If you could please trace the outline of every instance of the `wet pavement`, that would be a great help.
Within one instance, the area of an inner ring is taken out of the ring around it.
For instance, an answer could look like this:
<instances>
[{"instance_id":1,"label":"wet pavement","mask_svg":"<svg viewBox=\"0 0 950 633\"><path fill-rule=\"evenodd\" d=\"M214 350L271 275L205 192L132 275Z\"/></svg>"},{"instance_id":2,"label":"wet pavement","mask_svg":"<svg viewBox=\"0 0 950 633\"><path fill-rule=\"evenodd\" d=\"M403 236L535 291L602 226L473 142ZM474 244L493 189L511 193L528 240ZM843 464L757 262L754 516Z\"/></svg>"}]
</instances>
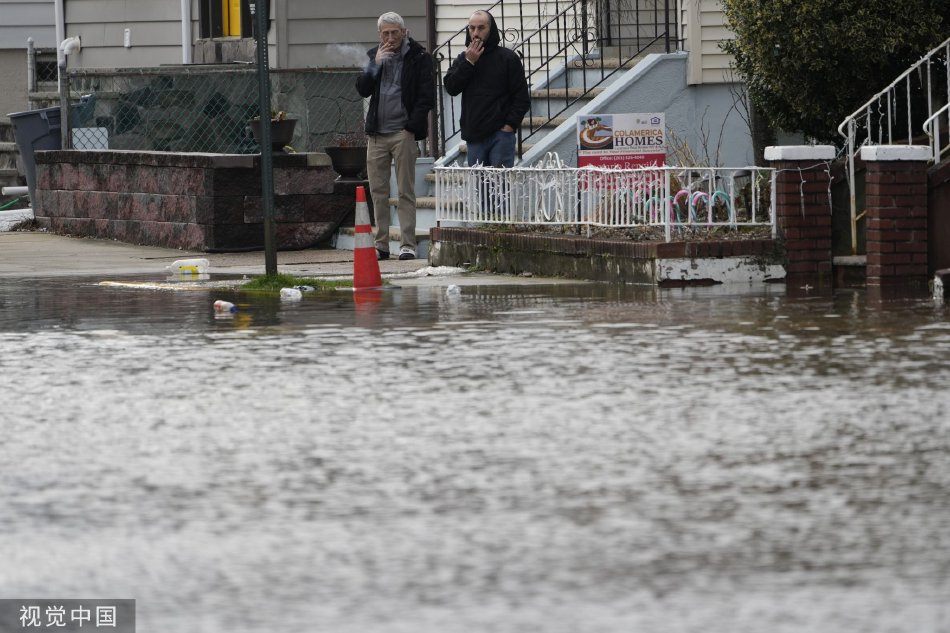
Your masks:
<instances>
[{"instance_id":1,"label":"wet pavement","mask_svg":"<svg viewBox=\"0 0 950 633\"><path fill-rule=\"evenodd\" d=\"M788 294L782 286L669 289L470 275L400 279L398 287L374 293L314 293L295 303L210 286L174 292L154 267L189 254L115 245L108 248L0 237L0 429L0 596L136 598L140 630L245 633L290 629L332 633L472 632L936 633L950 630L950 307L926 298L871 305L862 291ZM299 252L283 263L327 275L341 253ZM264 270L242 255L213 262L222 279ZM16 273L41 251L58 271L54 276ZM427 263L390 261L383 272L413 274ZM219 297L239 304L235 315L216 316L210 304ZM16 265L7 258L19 247L33 253Z\"/></svg>"},{"instance_id":2,"label":"wet pavement","mask_svg":"<svg viewBox=\"0 0 950 633\"><path fill-rule=\"evenodd\" d=\"M229 253L210 253L125 244L107 240L63 236L42 232L0 232L0 276L31 276L152 274L161 271L175 260L199 257L209 259L213 273L259 275L265 273L264 251ZM353 275L353 252L326 248L294 251L278 251L277 258L279 272L302 276ZM381 273L411 273L428 265L423 259L403 261L393 259L380 262Z\"/></svg>"}]
</instances>

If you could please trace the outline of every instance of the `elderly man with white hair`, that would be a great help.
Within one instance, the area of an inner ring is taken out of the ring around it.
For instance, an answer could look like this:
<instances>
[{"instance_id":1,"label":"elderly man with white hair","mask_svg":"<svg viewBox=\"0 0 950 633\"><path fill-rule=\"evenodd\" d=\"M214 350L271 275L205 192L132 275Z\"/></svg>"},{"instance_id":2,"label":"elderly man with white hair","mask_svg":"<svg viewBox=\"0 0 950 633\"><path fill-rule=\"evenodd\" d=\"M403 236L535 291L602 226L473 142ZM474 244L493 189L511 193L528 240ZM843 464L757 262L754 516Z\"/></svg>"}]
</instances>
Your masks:
<instances>
[{"instance_id":1,"label":"elderly man with white hair","mask_svg":"<svg viewBox=\"0 0 950 633\"><path fill-rule=\"evenodd\" d=\"M435 97L432 56L409 36L402 16L389 11L378 18L378 29L380 44L366 52L369 59L357 81L357 90L361 96L370 98L365 127L367 137L367 171L376 220L375 241L379 259L389 259L389 206L391 165L395 164L398 193L398 214L401 246L398 259L414 259L416 255L416 235L415 161L419 154L418 141L426 138L428 131L428 113L434 107Z\"/></svg>"}]
</instances>

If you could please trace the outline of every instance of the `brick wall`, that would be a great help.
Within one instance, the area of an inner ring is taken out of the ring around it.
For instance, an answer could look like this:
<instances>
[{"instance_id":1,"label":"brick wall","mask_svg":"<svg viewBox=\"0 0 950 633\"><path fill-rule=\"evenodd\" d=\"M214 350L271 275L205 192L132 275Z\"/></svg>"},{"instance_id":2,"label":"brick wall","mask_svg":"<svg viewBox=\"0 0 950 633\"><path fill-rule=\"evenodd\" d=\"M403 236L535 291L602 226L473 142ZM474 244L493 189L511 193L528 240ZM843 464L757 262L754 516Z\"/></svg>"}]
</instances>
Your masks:
<instances>
[{"instance_id":1,"label":"brick wall","mask_svg":"<svg viewBox=\"0 0 950 633\"><path fill-rule=\"evenodd\" d=\"M927 147L915 151L914 145L898 148L863 148L862 155L867 165L866 188L867 236L867 286L926 286L928 275L928 206Z\"/></svg>"},{"instance_id":2,"label":"brick wall","mask_svg":"<svg viewBox=\"0 0 950 633\"><path fill-rule=\"evenodd\" d=\"M259 156L239 155L111 151L54 151L37 153L37 198L34 208L38 224L58 233L118 240L124 242L204 251L263 248L263 220ZM336 175L324 154L274 155L274 204L278 249L306 248L327 240L346 215L352 216L354 206L353 183L336 183Z\"/></svg>"},{"instance_id":3,"label":"brick wall","mask_svg":"<svg viewBox=\"0 0 950 633\"><path fill-rule=\"evenodd\" d=\"M780 237L784 240L786 252L786 271L789 279L800 278L814 279L817 283L830 286L832 282L832 215L830 191L830 162L834 156L834 148L830 146L787 146L767 148L765 156L776 170L775 210Z\"/></svg>"}]
</instances>

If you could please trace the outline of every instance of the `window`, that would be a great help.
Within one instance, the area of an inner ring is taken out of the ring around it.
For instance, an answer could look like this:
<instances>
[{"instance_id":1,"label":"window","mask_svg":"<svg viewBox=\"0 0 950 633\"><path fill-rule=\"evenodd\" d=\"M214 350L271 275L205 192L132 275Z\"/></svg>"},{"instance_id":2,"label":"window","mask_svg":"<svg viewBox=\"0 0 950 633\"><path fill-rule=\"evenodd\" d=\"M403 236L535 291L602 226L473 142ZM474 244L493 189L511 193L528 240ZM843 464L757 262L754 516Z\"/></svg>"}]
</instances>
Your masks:
<instances>
[{"instance_id":1,"label":"window","mask_svg":"<svg viewBox=\"0 0 950 633\"><path fill-rule=\"evenodd\" d=\"M252 20L249 5L249 0L200 0L200 38L240 37L253 37Z\"/></svg>"}]
</instances>

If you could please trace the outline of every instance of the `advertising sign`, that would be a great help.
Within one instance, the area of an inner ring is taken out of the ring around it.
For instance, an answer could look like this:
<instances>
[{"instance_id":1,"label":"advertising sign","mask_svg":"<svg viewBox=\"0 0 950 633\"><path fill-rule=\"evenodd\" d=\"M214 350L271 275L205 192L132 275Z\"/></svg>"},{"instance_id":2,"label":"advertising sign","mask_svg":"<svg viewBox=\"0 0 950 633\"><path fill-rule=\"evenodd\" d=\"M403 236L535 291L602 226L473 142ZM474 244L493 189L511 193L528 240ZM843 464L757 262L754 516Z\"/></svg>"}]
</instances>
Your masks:
<instances>
[{"instance_id":1,"label":"advertising sign","mask_svg":"<svg viewBox=\"0 0 950 633\"><path fill-rule=\"evenodd\" d=\"M650 166L665 166L667 147L664 113L630 113L626 114L589 114L577 115L578 168L589 165L627 169Z\"/></svg>"}]
</instances>

